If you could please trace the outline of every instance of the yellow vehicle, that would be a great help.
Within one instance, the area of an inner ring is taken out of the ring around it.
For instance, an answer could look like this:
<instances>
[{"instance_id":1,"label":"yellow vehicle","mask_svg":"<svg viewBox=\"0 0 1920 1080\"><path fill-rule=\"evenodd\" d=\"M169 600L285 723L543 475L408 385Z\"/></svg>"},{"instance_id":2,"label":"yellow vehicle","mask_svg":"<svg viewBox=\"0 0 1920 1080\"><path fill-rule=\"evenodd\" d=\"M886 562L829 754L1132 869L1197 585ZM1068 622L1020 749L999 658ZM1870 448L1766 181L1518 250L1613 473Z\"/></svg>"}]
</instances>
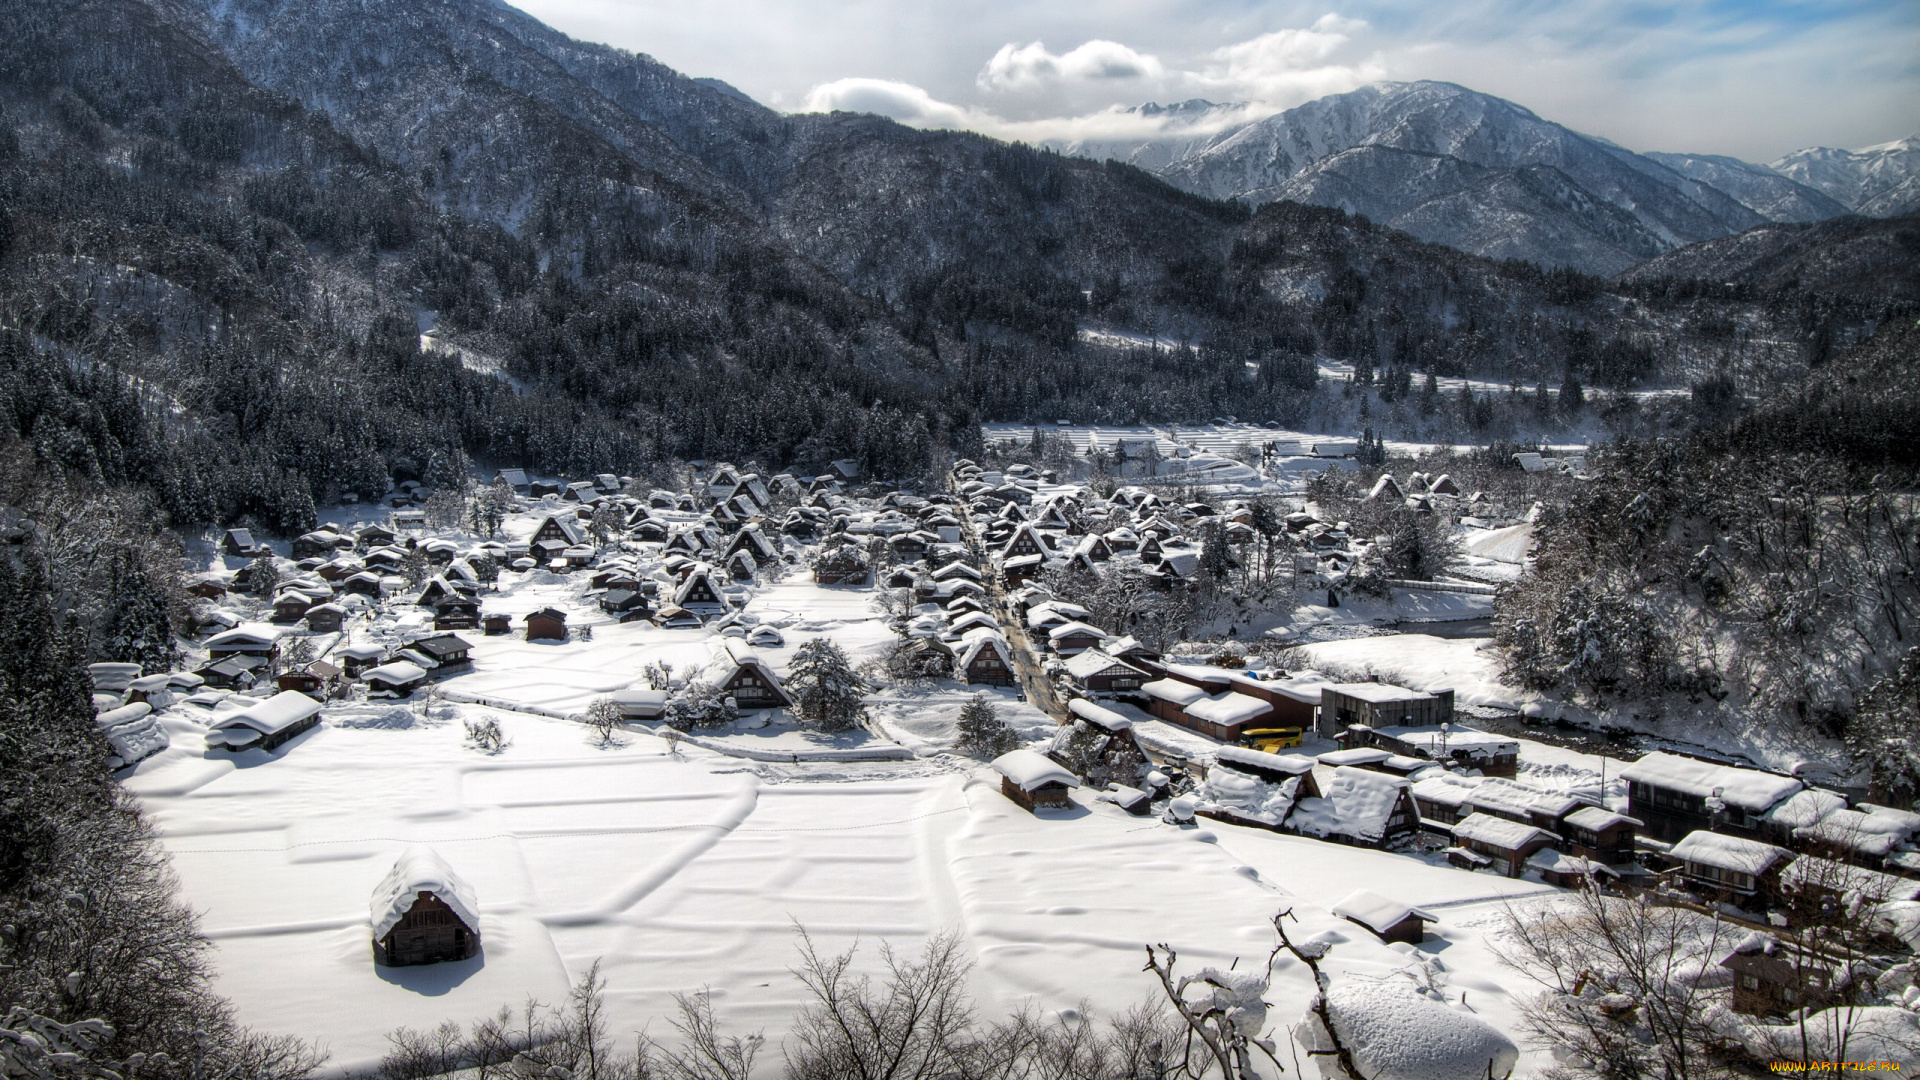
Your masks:
<instances>
[{"instance_id":1,"label":"yellow vehicle","mask_svg":"<svg viewBox=\"0 0 1920 1080\"><path fill-rule=\"evenodd\" d=\"M1274 752L1300 746L1303 740L1303 730L1299 728L1265 728L1245 730L1240 734L1240 745L1265 752Z\"/></svg>"}]
</instances>

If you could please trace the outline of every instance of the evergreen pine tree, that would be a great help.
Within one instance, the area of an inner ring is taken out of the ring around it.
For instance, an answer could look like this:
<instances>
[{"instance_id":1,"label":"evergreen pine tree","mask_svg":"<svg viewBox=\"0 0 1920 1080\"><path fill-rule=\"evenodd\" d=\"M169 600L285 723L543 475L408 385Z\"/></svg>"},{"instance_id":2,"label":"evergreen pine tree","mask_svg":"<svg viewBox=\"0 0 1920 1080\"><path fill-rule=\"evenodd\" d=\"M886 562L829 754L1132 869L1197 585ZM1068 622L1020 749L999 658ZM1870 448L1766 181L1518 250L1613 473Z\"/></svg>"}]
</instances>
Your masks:
<instances>
[{"instance_id":1,"label":"evergreen pine tree","mask_svg":"<svg viewBox=\"0 0 1920 1080\"><path fill-rule=\"evenodd\" d=\"M270 556L263 556L254 560L249 566L245 575L245 587L250 595L263 599L271 596L278 583L279 576Z\"/></svg>"},{"instance_id":2,"label":"evergreen pine tree","mask_svg":"<svg viewBox=\"0 0 1920 1080\"><path fill-rule=\"evenodd\" d=\"M786 681L786 688L803 723L823 732L843 731L854 727L865 715L864 697L869 687L853 670L842 650L828 638L816 638L803 644L796 650Z\"/></svg>"},{"instance_id":3,"label":"evergreen pine tree","mask_svg":"<svg viewBox=\"0 0 1920 1080\"><path fill-rule=\"evenodd\" d=\"M123 551L115 555L110 567L107 608L96 636L95 654L109 662L139 663L148 673L168 670L177 658L178 653L165 596L147 569L134 553Z\"/></svg>"},{"instance_id":4,"label":"evergreen pine tree","mask_svg":"<svg viewBox=\"0 0 1920 1080\"><path fill-rule=\"evenodd\" d=\"M995 758L1019 747L1020 739L1008 724L998 716L997 707L982 694L976 693L962 708L956 723L959 736L955 747L958 751L987 759Z\"/></svg>"}]
</instances>

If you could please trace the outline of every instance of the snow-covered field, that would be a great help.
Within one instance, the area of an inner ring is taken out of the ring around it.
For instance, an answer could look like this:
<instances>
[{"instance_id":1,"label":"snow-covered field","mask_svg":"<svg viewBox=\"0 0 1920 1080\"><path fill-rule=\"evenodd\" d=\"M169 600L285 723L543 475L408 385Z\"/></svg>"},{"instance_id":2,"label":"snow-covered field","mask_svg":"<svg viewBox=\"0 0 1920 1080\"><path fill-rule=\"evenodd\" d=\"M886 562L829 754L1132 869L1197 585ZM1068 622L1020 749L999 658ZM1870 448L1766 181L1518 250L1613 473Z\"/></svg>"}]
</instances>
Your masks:
<instances>
[{"instance_id":1,"label":"snow-covered field","mask_svg":"<svg viewBox=\"0 0 1920 1080\"><path fill-rule=\"evenodd\" d=\"M882 689L870 702L871 730L826 737L797 729L782 713L753 715L671 745L647 725L630 725L607 747L571 716L660 662L691 675L712 656L713 632L615 623L594 608L584 575L507 574L483 603L514 618L514 635L471 634L473 669L441 680L435 698L400 704L330 704L323 725L271 753L203 750L204 718L182 706L160 714L173 746L131 770L124 783L144 801L211 940L220 985L247 1024L323 1041L342 1072L374 1063L393 1028L465 1021L532 998L552 1004L596 960L607 980L613 1032L663 1031L674 993L709 989L728 1028L781 1034L801 1001L791 967L799 927L827 951L860 946L864 970L877 970L881 940L911 951L932 934L958 933L974 960L973 989L989 1014L1018 1008L1124 1010L1151 995L1142 946L1166 942L1191 966L1262 964L1274 944L1273 914L1290 907L1301 920L1295 938L1327 934L1336 978L1418 978L1519 1041L1515 998L1529 987L1497 962L1488 943L1508 903L1543 903L1556 892L1542 885L1450 868L1436 858L1385 853L1212 823L1184 827L1132 816L1079 790L1073 810L1036 817L1011 804L986 766L950 754L954 717L973 689L951 683ZM374 966L368 899L404 850L427 844L474 888L483 953L470 960L412 968ZM757 651L778 670L808 637L829 636L858 664L893 639L869 588L820 587L798 573L732 591L742 627L777 627L786 644ZM1398 634L1311 645L1328 665L1371 664L1413 686L1444 680L1468 703L1506 693L1474 642ZM1436 914L1422 947L1388 946L1327 909L1361 887ZM1528 743L1529 780L1567 789L1597 786L1598 759ZM423 611L400 600L350 623L342 640L395 642L425 628ZM1292 1025L1312 993L1303 970L1282 961L1270 994L1276 1032ZM1004 719L1036 743L1056 730L1042 710L1001 689L989 692ZM567 611L575 640L527 642L521 616L549 605ZM1425 593L1405 601L1423 610L1372 615L1473 617L1483 597ZM1140 717L1142 738L1206 754L1207 739ZM509 742L494 755L467 746L463 721L497 720ZM1342 608L1322 614L1372 623L1371 614ZM524 535L531 516L511 519L508 530ZM1529 1052L1518 1075L1543 1067Z\"/></svg>"},{"instance_id":2,"label":"snow-covered field","mask_svg":"<svg viewBox=\"0 0 1920 1080\"><path fill-rule=\"evenodd\" d=\"M1512 996L1525 989L1487 953L1486 934L1506 898L1546 892L1542 886L1427 864L1418 859L1219 825L1182 828L1129 816L1080 792L1075 811L1037 819L1006 800L988 776L947 759L865 767L791 766L774 775L740 760L630 732L605 749L572 722L465 705L454 710L498 718L512 743L495 757L462 746L463 727L450 715L401 727L330 722L275 754L201 755L185 721L173 721L175 748L141 766L126 785L144 799L215 946L220 984L249 1024L323 1039L341 1069L377 1059L389 1029L470 1018L531 996L551 1003L595 959L607 976L615 1031L633 1031L671 1010L671 993L710 987L729 1026L779 1033L799 1000L790 976L797 925L834 950L861 942L870 967L881 939L911 948L931 933L959 932L977 961L974 984L986 1007L1125 1008L1148 994L1141 946L1166 941L1195 963L1258 963L1274 942L1268 919L1292 906L1306 934L1336 934L1335 970L1375 978L1408 965L1411 949L1384 945L1324 909L1361 886L1434 910L1440 919L1423 948L1481 1016L1511 1031ZM369 950L368 896L408 843L428 843L474 886L482 913L483 956L415 969L375 967ZM1310 994L1301 970L1283 967L1271 998L1289 1020Z\"/></svg>"}]
</instances>

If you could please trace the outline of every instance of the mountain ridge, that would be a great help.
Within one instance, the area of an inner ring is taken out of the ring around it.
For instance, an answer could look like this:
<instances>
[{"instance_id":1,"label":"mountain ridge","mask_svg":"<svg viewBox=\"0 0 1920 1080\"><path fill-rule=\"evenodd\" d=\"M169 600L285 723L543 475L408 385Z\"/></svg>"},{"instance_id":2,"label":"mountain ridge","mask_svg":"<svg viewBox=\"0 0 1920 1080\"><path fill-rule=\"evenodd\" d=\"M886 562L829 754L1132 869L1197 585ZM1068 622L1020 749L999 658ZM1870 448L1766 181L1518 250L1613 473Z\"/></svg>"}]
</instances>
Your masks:
<instances>
[{"instance_id":1,"label":"mountain ridge","mask_svg":"<svg viewBox=\"0 0 1920 1080\"><path fill-rule=\"evenodd\" d=\"M1667 251L1778 221L1814 221L1850 212L1897 213L1906 194L1884 195L1887 183L1852 201L1770 167L1716 155L1640 153L1546 120L1524 106L1447 82L1376 83L1201 136L1179 129L1163 140L1059 144L1062 151L1093 156L1115 151L1188 191L1256 203L1289 198L1359 212L1420 237L1493 257L1512 257L1609 276ZM1853 165L1827 155L1819 167L1837 176ZM1544 187L1540 166L1556 169L1562 180ZM1450 169L1436 168L1430 154L1456 160ZM1899 143L1869 149L1898 156ZM1561 188L1566 197L1541 197L1548 186ZM1362 181L1354 166L1363 159L1368 176ZM1898 167L1882 168L1897 182ZM1513 174L1495 181L1492 170ZM1149 103L1141 112L1168 108Z\"/></svg>"}]
</instances>

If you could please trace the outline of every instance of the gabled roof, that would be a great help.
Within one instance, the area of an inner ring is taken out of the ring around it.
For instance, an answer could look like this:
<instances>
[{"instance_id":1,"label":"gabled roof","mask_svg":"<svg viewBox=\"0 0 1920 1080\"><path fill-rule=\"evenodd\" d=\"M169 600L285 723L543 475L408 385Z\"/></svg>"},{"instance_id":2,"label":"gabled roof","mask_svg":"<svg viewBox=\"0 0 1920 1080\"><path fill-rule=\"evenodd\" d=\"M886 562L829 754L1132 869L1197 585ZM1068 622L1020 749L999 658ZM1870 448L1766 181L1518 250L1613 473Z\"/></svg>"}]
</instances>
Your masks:
<instances>
[{"instance_id":1,"label":"gabled roof","mask_svg":"<svg viewBox=\"0 0 1920 1080\"><path fill-rule=\"evenodd\" d=\"M1411 916L1427 921L1437 921L1435 917L1424 910L1385 897L1366 889L1358 889L1331 907L1331 913L1358 923L1382 935Z\"/></svg>"},{"instance_id":2,"label":"gabled roof","mask_svg":"<svg viewBox=\"0 0 1920 1080\"><path fill-rule=\"evenodd\" d=\"M426 672L422 667L412 662L401 660L370 669L361 674L362 681L378 680L396 684L406 684L425 678Z\"/></svg>"},{"instance_id":3,"label":"gabled roof","mask_svg":"<svg viewBox=\"0 0 1920 1080\"><path fill-rule=\"evenodd\" d=\"M1299 832L1311 836L1343 835L1369 841L1380 839L1407 783L1404 779L1343 765L1335 770L1324 797L1301 800L1287 823Z\"/></svg>"},{"instance_id":4,"label":"gabled roof","mask_svg":"<svg viewBox=\"0 0 1920 1080\"><path fill-rule=\"evenodd\" d=\"M408 847L373 892L370 905L370 918L375 939L384 938L412 908L421 892L429 893L453 910L469 929L477 931L480 925L478 905L472 888L452 870L438 854L426 847L417 845Z\"/></svg>"},{"instance_id":5,"label":"gabled roof","mask_svg":"<svg viewBox=\"0 0 1920 1080\"><path fill-rule=\"evenodd\" d=\"M1786 850L1763 842L1733 836L1696 830L1688 834L1669 851L1671 858L1684 862L1755 875L1759 875L1781 859L1791 857Z\"/></svg>"},{"instance_id":6,"label":"gabled roof","mask_svg":"<svg viewBox=\"0 0 1920 1080\"><path fill-rule=\"evenodd\" d=\"M1061 784L1068 787L1079 787L1078 778L1054 761L1034 750L1021 748L1014 750L995 759L992 763L994 768L1023 791L1032 792L1048 784Z\"/></svg>"},{"instance_id":7,"label":"gabled roof","mask_svg":"<svg viewBox=\"0 0 1920 1080\"><path fill-rule=\"evenodd\" d=\"M1071 676L1077 679L1086 679L1113 669L1139 676L1145 676L1144 672L1095 648L1086 650L1068 659L1064 665Z\"/></svg>"},{"instance_id":8,"label":"gabled roof","mask_svg":"<svg viewBox=\"0 0 1920 1080\"><path fill-rule=\"evenodd\" d=\"M259 703L217 719L211 726L217 729L239 727L246 727L265 735L272 735L319 713L322 703L296 691L282 691Z\"/></svg>"}]
</instances>

